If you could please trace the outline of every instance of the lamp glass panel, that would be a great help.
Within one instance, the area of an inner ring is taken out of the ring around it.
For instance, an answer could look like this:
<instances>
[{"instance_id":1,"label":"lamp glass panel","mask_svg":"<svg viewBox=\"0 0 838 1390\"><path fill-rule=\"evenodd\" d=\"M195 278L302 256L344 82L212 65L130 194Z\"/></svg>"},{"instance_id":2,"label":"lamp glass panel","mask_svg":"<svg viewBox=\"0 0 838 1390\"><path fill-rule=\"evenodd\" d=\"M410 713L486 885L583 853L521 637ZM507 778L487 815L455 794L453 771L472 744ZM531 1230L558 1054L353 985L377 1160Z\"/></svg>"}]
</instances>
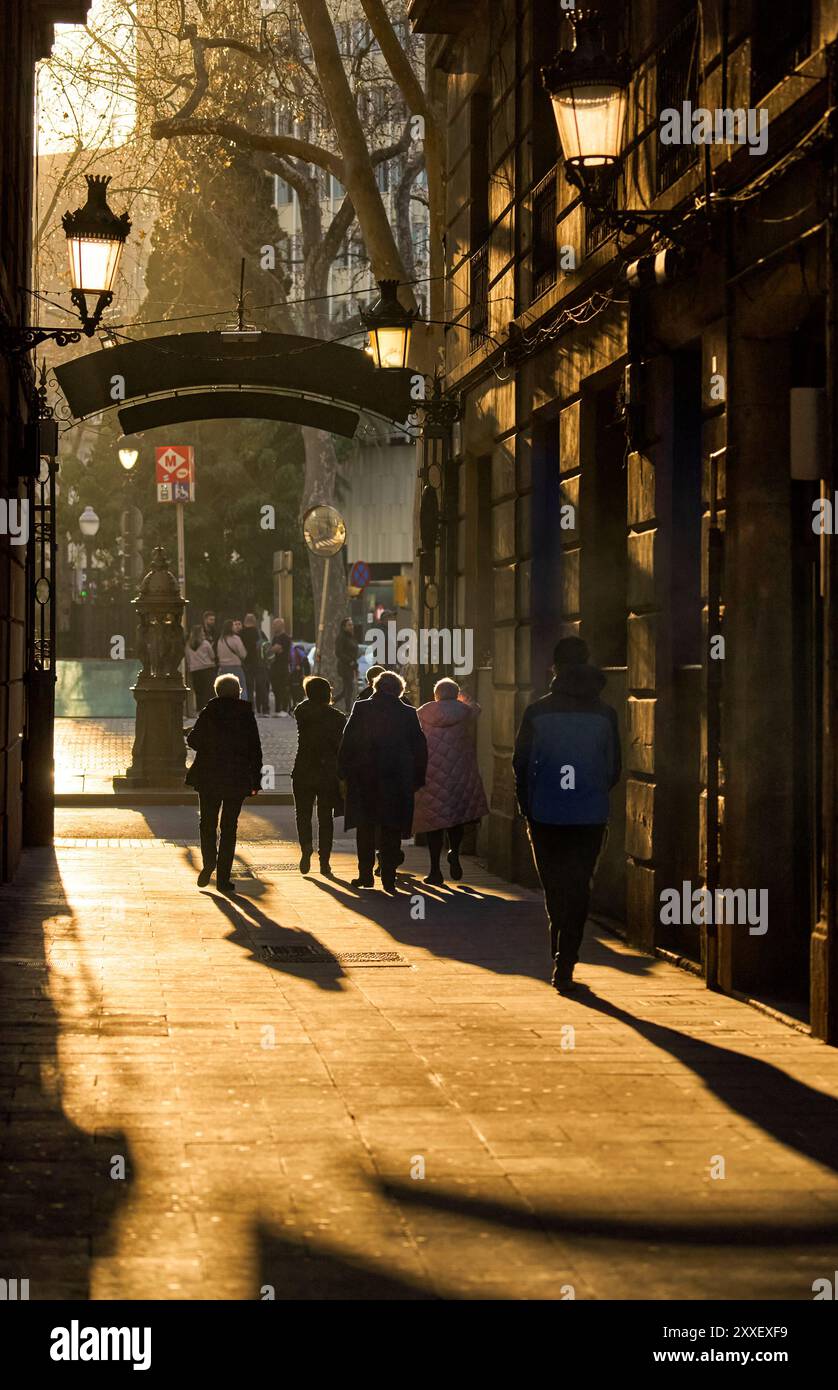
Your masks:
<instances>
[{"instance_id":1,"label":"lamp glass panel","mask_svg":"<svg viewBox=\"0 0 838 1390\"><path fill-rule=\"evenodd\" d=\"M383 368L403 368L407 359L410 337L410 328L402 325L397 327L379 327L373 331L378 361L378 365Z\"/></svg>"},{"instance_id":2,"label":"lamp glass panel","mask_svg":"<svg viewBox=\"0 0 838 1390\"><path fill-rule=\"evenodd\" d=\"M114 239L106 240L71 236L68 240L68 252L71 283L73 288L92 295L106 294L112 291L124 243Z\"/></svg>"},{"instance_id":3,"label":"lamp glass panel","mask_svg":"<svg viewBox=\"0 0 838 1390\"><path fill-rule=\"evenodd\" d=\"M553 94L552 100L557 128L565 161L579 163L587 167L594 167L618 162L622 154L623 136L627 106L627 90L619 85L609 84L572 88Z\"/></svg>"},{"instance_id":4,"label":"lamp glass panel","mask_svg":"<svg viewBox=\"0 0 838 1390\"><path fill-rule=\"evenodd\" d=\"M131 470L137 462L138 456L138 450L131 448L121 448L119 451L119 459L124 469Z\"/></svg>"}]
</instances>

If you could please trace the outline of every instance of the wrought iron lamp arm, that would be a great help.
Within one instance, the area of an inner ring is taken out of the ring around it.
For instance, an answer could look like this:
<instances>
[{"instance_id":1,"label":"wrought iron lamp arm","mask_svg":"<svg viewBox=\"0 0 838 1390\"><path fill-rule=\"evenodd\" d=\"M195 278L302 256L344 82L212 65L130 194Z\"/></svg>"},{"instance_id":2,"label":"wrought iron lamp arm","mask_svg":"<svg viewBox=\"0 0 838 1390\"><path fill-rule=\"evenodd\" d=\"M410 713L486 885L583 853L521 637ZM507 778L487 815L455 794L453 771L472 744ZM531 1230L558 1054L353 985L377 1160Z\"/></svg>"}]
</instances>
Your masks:
<instances>
[{"instance_id":1,"label":"wrought iron lamp arm","mask_svg":"<svg viewBox=\"0 0 838 1390\"><path fill-rule=\"evenodd\" d=\"M74 289L71 293L72 304L78 309L81 322L80 328L47 328L37 325L19 326L0 324L0 350L6 354L29 352L43 342L54 341L61 347L77 343L84 337L93 338L99 325L102 314L112 301L113 296L111 292L100 294L93 315L88 314L86 299L82 291Z\"/></svg>"}]
</instances>

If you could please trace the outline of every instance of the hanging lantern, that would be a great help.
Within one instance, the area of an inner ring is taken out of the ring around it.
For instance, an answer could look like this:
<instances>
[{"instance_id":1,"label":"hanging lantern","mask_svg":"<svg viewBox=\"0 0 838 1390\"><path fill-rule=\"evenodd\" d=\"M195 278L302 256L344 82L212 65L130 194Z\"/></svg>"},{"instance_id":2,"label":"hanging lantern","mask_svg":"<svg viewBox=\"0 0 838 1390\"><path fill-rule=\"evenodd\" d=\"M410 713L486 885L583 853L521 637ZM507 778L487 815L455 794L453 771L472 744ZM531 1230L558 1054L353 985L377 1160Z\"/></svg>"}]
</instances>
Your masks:
<instances>
[{"instance_id":1,"label":"hanging lantern","mask_svg":"<svg viewBox=\"0 0 838 1390\"><path fill-rule=\"evenodd\" d=\"M407 366L412 325L416 314L403 306L397 298L398 280L388 280L379 281L380 299L368 310L362 310L360 316L363 325L369 335L369 352L376 366L387 370L402 369Z\"/></svg>"},{"instance_id":2,"label":"hanging lantern","mask_svg":"<svg viewBox=\"0 0 838 1390\"><path fill-rule=\"evenodd\" d=\"M628 63L624 56L613 57L606 52L603 30L597 15L581 11L569 17L574 33L574 47L559 51L552 61L541 69L543 81L551 99L568 180L583 188L590 177L599 178L603 172L616 171L622 161L628 100Z\"/></svg>"}]
</instances>

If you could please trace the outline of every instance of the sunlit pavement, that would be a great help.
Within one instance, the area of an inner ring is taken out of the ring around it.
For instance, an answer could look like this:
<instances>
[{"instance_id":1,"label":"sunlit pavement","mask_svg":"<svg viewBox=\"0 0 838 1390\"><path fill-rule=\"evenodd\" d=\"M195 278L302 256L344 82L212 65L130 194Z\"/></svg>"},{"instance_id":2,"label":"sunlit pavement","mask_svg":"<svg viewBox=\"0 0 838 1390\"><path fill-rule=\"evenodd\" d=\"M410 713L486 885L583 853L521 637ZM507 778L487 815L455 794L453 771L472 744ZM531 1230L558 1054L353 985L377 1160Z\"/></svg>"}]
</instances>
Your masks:
<instances>
[{"instance_id":1,"label":"sunlit pavement","mask_svg":"<svg viewBox=\"0 0 838 1390\"><path fill-rule=\"evenodd\" d=\"M58 814L56 851L29 850L16 885L1 889L3 1275L30 1279L30 1297L195 1299L322 1298L812 1298L812 1282L838 1269L838 1053L661 962L637 954L604 932L588 943L579 975L591 992L563 1000L547 984L544 916L537 896L495 880L467 859L464 884L439 891L403 878L419 898L350 890L355 864L345 840L333 861L341 882L299 876L289 810L251 808L244 820L240 859L252 872L235 903L196 888L195 821L189 809ZM359 952L398 953L378 965L341 955ZM411 848L404 869L425 873L425 852Z\"/></svg>"},{"instance_id":2,"label":"sunlit pavement","mask_svg":"<svg viewBox=\"0 0 838 1390\"><path fill-rule=\"evenodd\" d=\"M55 789L57 794L110 795L113 791L113 777L124 775L131 762L135 731L135 718L104 717L56 718L54 730ZM276 778L284 784L289 779L297 744L297 723L292 717L257 716L263 753L263 763L274 768ZM187 726L194 721L194 716L187 716ZM186 754L190 762L193 754Z\"/></svg>"}]
</instances>

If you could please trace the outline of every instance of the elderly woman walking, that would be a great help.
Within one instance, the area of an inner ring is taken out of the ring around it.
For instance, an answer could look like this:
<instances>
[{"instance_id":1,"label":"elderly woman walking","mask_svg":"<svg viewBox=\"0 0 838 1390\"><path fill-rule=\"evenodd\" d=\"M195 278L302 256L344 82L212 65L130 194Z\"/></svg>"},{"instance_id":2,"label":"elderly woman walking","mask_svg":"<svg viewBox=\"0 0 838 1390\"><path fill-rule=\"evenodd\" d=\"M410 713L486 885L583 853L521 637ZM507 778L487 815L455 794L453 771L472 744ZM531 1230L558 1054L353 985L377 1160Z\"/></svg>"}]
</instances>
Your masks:
<instances>
[{"instance_id":1,"label":"elderly woman walking","mask_svg":"<svg viewBox=\"0 0 838 1390\"><path fill-rule=\"evenodd\" d=\"M214 682L215 699L210 699L187 736L187 742L197 755L185 778L186 783L198 791L202 866L197 882L200 887L207 886L214 870L219 892L230 896L236 891L230 877L236 844L238 818L244 800L261 789L262 753L258 729L251 705L242 698L240 680L232 674L220 674ZM220 813L220 835L217 831Z\"/></svg>"},{"instance_id":2,"label":"elderly woman walking","mask_svg":"<svg viewBox=\"0 0 838 1390\"><path fill-rule=\"evenodd\" d=\"M478 767L474 742L474 730L481 708L462 693L456 681L446 678L435 683L433 700L422 705L417 712L428 747L428 765L424 786L416 793L413 827L413 835L424 832L427 836L431 870L424 881L438 887L445 882L439 865L446 832L449 846L448 859L451 878L458 881L463 877L459 851L466 823L477 821L488 813L488 804Z\"/></svg>"}]
</instances>

